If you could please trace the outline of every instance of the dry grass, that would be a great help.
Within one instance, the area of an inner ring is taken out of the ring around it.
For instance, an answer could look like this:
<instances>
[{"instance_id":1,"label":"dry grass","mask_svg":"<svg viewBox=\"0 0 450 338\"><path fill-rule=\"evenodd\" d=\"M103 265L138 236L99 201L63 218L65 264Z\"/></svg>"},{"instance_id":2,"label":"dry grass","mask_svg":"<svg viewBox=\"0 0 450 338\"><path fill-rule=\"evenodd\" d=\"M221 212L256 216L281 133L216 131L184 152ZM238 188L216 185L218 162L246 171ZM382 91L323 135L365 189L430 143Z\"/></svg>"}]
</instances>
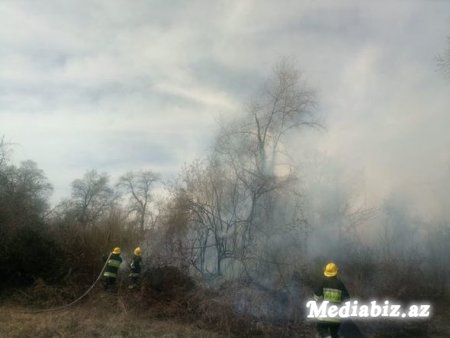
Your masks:
<instances>
[{"instance_id":1,"label":"dry grass","mask_svg":"<svg viewBox=\"0 0 450 338\"><path fill-rule=\"evenodd\" d=\"M28 308L10 304L5 304L0 307L0 337L134 337L221 337L219 333L202 328L194 323L185 323L173 319L165 320L155 317L152 312L138 313L126 308L125 302L118 296L98 293L84 303L64 311L45 313L24 313Z\"/></svg>"},{"instance_id":2,"label":"dry grass","mask_svg":"<svg viewBox=\"0 0 450 338\"><path fill-rule=\"evenodd\" d=\"M311 327L300 326L296 327L275 327L269 323L265 323L246 316L238 316L233 313L231 304L227 303L226 298L214 297L203 289L199 289L189 293L184 297L154 297L143 289L131 292L122 287L117 294L106 293L101 290L97 289L80 303L64 311L41 313L28 313L39 308L50 308L61 303L52 305L47 301L42 303L30 302L28 307L25 301L18 302L16 298L9 299L7 303L0 305L0 337L251 337L255 336L264 337L311 337Z\"/></svg>"},{"instance_id":3,"label":"dry grass","mask_svg":"<svg viewBox=\"0 0 450 338\"><path fill-rule=\"evenodd\" d=\"M8 298L8 302L0 306L0 337L255 337L296 337L300 338L313 337L315 333L315 323L298 320L274 322L263 316L251 316L246 309L236 308L236 298L244 301L243 305L256 307L257 312L266 309L263 305L268 302L265 295L236 284L230 284L219 292L200 287L188 291L180 287L174 287L171 274L154 285L147 285L145 279L140 289L129 290L125 284L119 287L117 294L106 293L99 286L80 303L64 311L43 313L25 313L38 308L49 308L68 303L75 298L69 291L39 283L27 290L16 290L16 294ZM384 334L396 330L406 337L450 337L448 321L449 306L440 302L441 306L436 308L430 322L416 323L400 323L396 326L386 322L362 322L357 324L363 332L372 333L371 337L394 337ZM299 313L295 316L304 317L300 310L304 296L298 294L299 300L283 306L284 310L290 313L290 307L299 308ZM245 297L250 297L247 305Z\"/></svg>"}]
</instances>

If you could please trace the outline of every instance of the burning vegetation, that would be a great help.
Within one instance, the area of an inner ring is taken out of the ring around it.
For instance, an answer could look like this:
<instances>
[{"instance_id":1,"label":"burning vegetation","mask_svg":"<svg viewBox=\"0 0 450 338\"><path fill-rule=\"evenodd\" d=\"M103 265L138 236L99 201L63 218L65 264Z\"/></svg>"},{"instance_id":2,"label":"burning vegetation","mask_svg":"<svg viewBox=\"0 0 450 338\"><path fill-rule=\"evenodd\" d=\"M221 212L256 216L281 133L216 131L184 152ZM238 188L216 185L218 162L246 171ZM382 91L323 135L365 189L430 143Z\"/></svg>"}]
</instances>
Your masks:
<instances>
[{"instance_id":1,"label":"burning vegetation","mask_svg":"<svg viewBox=\"0 0 450 338\"><path fill-rule=\"evenodd\" d=\"M303 172L293 160L289 137L308 129L324 130L317 116L315 94L304 83L300 72L286 62L282 62L274 69L273 76L243 113L229 121L222 122L210 153L185 167L176 179L162 183L162 175L149 170L127 172L113 186L107 174L92 170L72 182L72 195L53 208L47 203L52 187L43 173L32 160L16 166L10 160L11 145L3 139L0 146L0 268L3 300L33 309L49 308L69 302L85 291L96 278L103 265L101 257L120 245L124 262L120 265L117 294L104 294L98 287L84 299L81 309L103 311L112 305L112 314L124 321L131 315L146 313L152 322L169 318L199 323L204 335L312 337L315 324L306 320L305 307L321 277L323 266L330 260L337 262L351 297L363 300L390 298L404 303L428 301L436 307L433 317L419 324L362 322L352 331L351 324L342 325L342 333L349 337L362 333L375 337L431 337L448 336L449 266L446 261L450 254L450 230L448 217L425 219L414 213L401 197L391 196L381 206L362 203L356 192L329 172L326 159L316 159L305 164ZM75 307L60 316L74 321L71 329L60 327L51 332L41 329L41 336L75 336L84 321L81 310ZM133 248L142 247L143 270L137 289L128 290L128 266ZM105 327L115 325L105 316L104 331L89 331L88 335L109 336L112 332ZM128 335L146 335L133 327ZM31 331L14 333L23 336L31 335ZM32 318L28 315L19 315L18 320ZM7 329L2 328L1 335L8 335ZM155 187L164 193L156 196ZM140 324L146 321L139 315Z\"/></svg>"}]
</instances>

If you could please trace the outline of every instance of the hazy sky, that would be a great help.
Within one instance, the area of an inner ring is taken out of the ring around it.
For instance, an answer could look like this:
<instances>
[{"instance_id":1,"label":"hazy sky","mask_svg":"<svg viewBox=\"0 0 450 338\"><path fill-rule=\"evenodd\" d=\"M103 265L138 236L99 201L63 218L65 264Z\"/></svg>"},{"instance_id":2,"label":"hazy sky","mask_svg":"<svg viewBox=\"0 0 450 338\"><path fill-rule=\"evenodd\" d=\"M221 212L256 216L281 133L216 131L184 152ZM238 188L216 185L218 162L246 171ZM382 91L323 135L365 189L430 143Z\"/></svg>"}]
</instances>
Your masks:
<instances>
[{"instance_id":1,"label":"hazy sky","mask_svg":"<svg viewBox=\"0 0 450 338\"><path fill-rule=\"evenodd\" d=\"M311 133L294 141L309 149L316 149L337 162L349 176L363 172L365 189L378 198L398 189L414 194L425 186L424 194L435 195L434 188L448 183L450 164L450 83L437 73L434 58L445 50L450 32L450 1L249 1L115 1L41 1L1 0L0 8L0 134L16 144L14 160L32 159L44 170L54 187L53 201L69 195L71 181L90 169L109 172L113 178L129 170L152 169L168 177L177 173L182 165L206 153L215 131L217 116L238 113L248 98L262 83L280 57L287 56L296 62L310 87L316 90L319 104L318 111L326 123L327 131Z\"/></svg>"}]
</instances>

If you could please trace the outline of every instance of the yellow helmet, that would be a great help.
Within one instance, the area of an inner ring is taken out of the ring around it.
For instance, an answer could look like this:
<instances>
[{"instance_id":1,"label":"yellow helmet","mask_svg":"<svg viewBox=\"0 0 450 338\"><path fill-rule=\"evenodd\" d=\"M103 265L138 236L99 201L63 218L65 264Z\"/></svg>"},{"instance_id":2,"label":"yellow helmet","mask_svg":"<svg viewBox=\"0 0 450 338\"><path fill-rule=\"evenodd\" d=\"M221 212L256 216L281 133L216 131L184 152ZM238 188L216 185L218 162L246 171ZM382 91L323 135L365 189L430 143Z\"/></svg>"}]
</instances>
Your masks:
<instances>
[{"instance_id":1,"label":"yellow helmet","mask_svg":"<svg viewBox=\"0 0 450 338\"><path fill-rule=\"evenodd\" d=\"M337 275L338 269L337 265L335 263L331 262L325 266L324 272L324 276L329 277L333 277Z\"/></svg>"},{"instance_id":2,"label":"yellow helmet","mask_svg":"<svg viewBox=\"0 0 450 338\"><path fill-rule=\"evenodd\" d=\"M114 254L120 254L121 252L121 251L120 247L115 247L112 252Z\"/></svg>"},{"instance_id":3,"label":"yellow helmet","mask_svg":"<svg viewBox=\"0 0 450 338\"><path fill-rule=\"evenodd\" d=\"M134 255L139 256L141 256L142 252L140 247L136 247L134 250Z\"/></svg>"}]
</instances>

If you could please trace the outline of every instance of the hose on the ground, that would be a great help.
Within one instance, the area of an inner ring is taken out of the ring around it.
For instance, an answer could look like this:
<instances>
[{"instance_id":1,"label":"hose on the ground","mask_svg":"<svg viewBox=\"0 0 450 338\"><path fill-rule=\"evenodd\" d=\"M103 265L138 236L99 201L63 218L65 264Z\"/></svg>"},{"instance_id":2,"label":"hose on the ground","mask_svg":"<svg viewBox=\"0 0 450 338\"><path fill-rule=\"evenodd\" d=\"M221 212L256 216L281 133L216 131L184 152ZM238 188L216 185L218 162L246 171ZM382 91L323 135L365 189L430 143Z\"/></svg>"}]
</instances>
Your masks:
<instances>
[{"instance_id":1,"label":"hose on the ground","mask_svg":"<svg viewBox=\"0 0 450 338\"><path fill-rule=\"evenodd\" d=\"M89 294L101 278L105 269L110 258L112 253L110 253L97 278L89 288L80 296L76 299L70 303L65 305L47 309L33 310L27 311L23 311L23 313L27 313L32 314L38 313L51 312L63 310L72 306L77 303L82 299Z\"/></svg>"}]
</instances>

